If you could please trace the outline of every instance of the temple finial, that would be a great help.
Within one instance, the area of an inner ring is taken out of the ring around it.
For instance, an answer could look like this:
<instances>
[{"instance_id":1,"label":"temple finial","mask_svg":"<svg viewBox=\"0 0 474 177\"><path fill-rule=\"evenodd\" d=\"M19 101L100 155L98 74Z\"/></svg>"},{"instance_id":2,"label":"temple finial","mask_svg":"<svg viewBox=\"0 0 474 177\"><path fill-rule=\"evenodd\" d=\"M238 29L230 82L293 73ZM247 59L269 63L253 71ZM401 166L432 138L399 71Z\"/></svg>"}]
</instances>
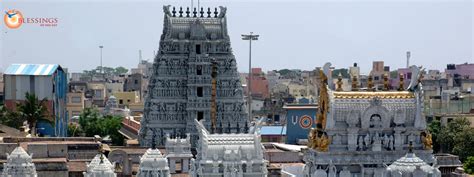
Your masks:
<instances>
[{"instance_id":1,"label":"temple finial","mask_svg":"<svg viewBox=\"0 0 474 177\"><path fill-rule=\"evenodd\" d=\"M100 162L101 164L104 163L103 159L104 161L103 153L101 153L100 158Z\"/></svg>"},{"instance_id":2,"label":"temple finial","mask_svg":"<svg viewBox=\"0 0 474 177\"><path fill-rule=\"evenodd\" d=\"M337 86L336 91L343 91L342 86L343 82L342 81L342 77L341 73L339 73L338 78L338 80L336 84Z\"/></svg>"},{"instance_id":3,"label":"temple finial","mask_svg":"<svg viewBox=\"0 0 474 177\"><path fill-rule=\"evenodd\" d=\"M408 153L413 153L413 143L411 140L409 143L408 149Z\"/></svg>"},{"instance_id":4,"label":"temple finial","mask_svg":"<svg viewBox=\"0 0 474 177\"><path fill-rule=\"evenodd\" d=\"M197 17L197 11L195 7L194 8L193 13L193 17Z\"/></svg>"},{"instance_id":5,"label":"temple finial","mask_svg":"<svg viewBox=\"0 0 474 177\"><path fill-rule=\"evenodd\" d=\"M203 13L204 15L204 10L202 6L200 12L200 17L204 17L204 16Z\"/></svg>"},{"instance_id":6,"label":"temple finial","mask_svg":"<svg viewBox=\"0 0 474 177\"><path fill-rule=\"evenodd\" d=\"M207 14L208 15L207 18L211 18L211 11L210 7L208 7Z\"/></svg>"},{"instance_id":7,"label":"temple finial","mask_svg":"<svg viewBox=\"0 0 474 177\"><path fill-rule=\"evenodd\" d=\"M384 81L384 86L383 90L386 91L388 91L390 88L388 79L388 75L386 74L383 75L384 79L383 77Z\"/></svg>"},{"instance_id":8,"label":"temple finial","mask_svg":"<svg viewBox=\"0 0 474 177\"><path fill-rule=\"evenodd\" d=\"M373 76L371 75L369 75L368 80L368 86L367 86L369 91L371 91L376 90L372 88L374 87L373 80Z\"/></svg>"},{"instance_id":9,"label":"temple finial","mask_svg":"<svg viewBox=\"0 0 474 177\"><path fill-rule=\"evenodd\" d=\"M188 6L186 12L186 17L190 17L190 11Z\"/></svg>"},{"instance_id":10,"label":"temple finial","mask_svg":"<svg viewBox=\"0 0 474 177\"><path fill-rule=\"evenodd\" d=\"M357 76L354 75L352 79L352 91L358 91L358 83Z\"/></svg>"},{"instance_id":11,"label":"temple finial","mask_svg":"<svg viewBox=\"0 0 474 177\"><path fill-rule=\"evenodd\" d=\"M172 11L173 17L176 17L176 10L174 6Z\"/></svg>"},{"instance_id":12,"label":"temple finial","mask_svg":"<svg viewBox=\"0 0 474 177\"><path fill-rule=\"evenodd\" d=\"M218 16L218 11L216 7L214 13L214 18L217 18Z\"/></svg>"},{"instance_id":13,"label":"temple finial","mask_svg":"<svg viewBox=\"0 0 474 177\"><path fill-rule=\"evenodd\" d=\"M183 12L182 7L180 7L179 14L180 14L179 17L183 17Z\"/></svg>"},{"instance_id":14,"label":"temple finial","mask_svg":"<svg viewBox=\"0 0 474 177\"><path fill-rule=\"evenodd\" d=\"M397 90L402 91L404 90L404 78L403 74L400 74L399 77L399 89Z\"/></svg>"}]
</instances>

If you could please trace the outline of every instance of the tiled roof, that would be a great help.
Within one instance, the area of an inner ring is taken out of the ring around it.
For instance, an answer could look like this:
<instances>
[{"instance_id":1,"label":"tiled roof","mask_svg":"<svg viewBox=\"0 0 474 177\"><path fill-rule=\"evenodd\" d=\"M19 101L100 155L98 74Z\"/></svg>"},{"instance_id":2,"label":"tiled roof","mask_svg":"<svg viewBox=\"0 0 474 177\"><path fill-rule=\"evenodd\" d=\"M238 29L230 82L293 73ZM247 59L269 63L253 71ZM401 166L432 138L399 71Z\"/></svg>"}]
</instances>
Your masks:
<instances>
[{"instance_id":1,"label":"tiled roof","mask_svg":"<svg viewBox=\"0 0 474 177\"><path fill-rule=\"evenodd\" d=\"M11 64L6 70L4 74L9 75L52 75L56 70L59 66L58 64Z\"/></svg>"}]
</instances>

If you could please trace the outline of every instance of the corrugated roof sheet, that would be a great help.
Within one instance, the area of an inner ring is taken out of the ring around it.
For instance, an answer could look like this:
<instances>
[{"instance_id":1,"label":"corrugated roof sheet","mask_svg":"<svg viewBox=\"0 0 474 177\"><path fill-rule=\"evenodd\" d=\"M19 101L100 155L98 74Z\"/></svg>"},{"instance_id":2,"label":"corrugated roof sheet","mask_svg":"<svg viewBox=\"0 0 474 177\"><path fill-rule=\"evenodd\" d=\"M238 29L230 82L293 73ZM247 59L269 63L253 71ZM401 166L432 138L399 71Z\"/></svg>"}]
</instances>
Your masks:
<instances>
[{"instance_id":1,"label":"corrugated roof sheet","mask_svg":"<svg viewBox=\"0 0 474 177\"><path fill-rule=\"evenodd\" d=\"M261 129L261 135L286 135L286 126L262 126Z\"/></svg>"},{"instance_id":2,"label":"corrugated roof sheet","mask_svg":"<svg viewBox=\"0 0 474 177\"><path fill-rule=\"evenodd\" d=\"M56 70L59 66L58 64L11 64L6 70L4 74L9 75L52 75Z\"/></svg>"}]
</instances>

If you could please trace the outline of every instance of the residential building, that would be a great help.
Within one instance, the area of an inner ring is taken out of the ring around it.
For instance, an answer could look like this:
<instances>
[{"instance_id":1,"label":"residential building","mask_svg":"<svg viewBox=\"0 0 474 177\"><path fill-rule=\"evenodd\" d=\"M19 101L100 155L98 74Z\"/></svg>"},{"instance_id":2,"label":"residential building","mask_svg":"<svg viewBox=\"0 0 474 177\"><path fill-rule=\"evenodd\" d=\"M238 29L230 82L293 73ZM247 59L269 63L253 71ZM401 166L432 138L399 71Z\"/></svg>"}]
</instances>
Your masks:
<instances>
[{"instance_id":1,"label":"residential building","mask_svg":"<svg viewBox=\"0 0 474 177\"><path fill-rule=\"evenodd\" d=\"M446 73L455 77L458 76L461 78L470 79L474 79L474 63L465 63L463 64L448 64L446 69L445 70Z\"/></svg>"},{"instance_id":2,"label":"residential building","mask_svg":"<svg viewBox=\"0 0 474 177\"><path fill-rule=\"evenodd\" d=\"M85 107L85 96L84 92L70 92L68 93L67 94L67 112L69 121L70 123L71 118L75 116L79 116Z\"/></svg>"},{"instance_id":3,"label":"residential building","mask_svg":"<svg viewBox=\"0 0 474 177\"><path fill-rule=\"evenodd\" d=\"M89 96L93 96L91 98L92 104L97 106L99 107L103 107L105 106L106 98L106 87L105 82L99 81L92 81L87 83L87 92L88 92L92 95ZM88 96L88 95L86 92L86 96Z\"/></svg>"},{"instance_id":4,"label":"residential building","mask_svg":"<svg viewBox=\"0 0 474 177\"><path fill-rule=\"evenodd\" d=\"M268 81L263 73L261 68L252 68L251 87L250 89L252 94L252 97L257 98L266 99L264 98L269 98L269 92Z\"/></svg>"},{"instance_id":5,"label":"residential building","mask_svg":"<svg viewBox=\"0 0 474 177\"><path fill-rule=\"evenodd\" d=\"M7 108L14 110L16 109L16 104L25 100L25 94L30 93L35 94L39 100L46 99L47 101L46 105L49 115L54 122L54 126L46 122L37 122L37 132L42 135L49 136L67 136L67 123L68 119L66 114L67 96L67 73L65 73L60 65L56 64L11 64L4 73L5 89L5 104Z\"/></svg>"},{"instance_id":6,"label":"residential building","mask_svg":"<svg viewBox=\"0 0 474 177\"><path fill-rule=\"evenodd\" d=\"M114 95L116 99L117 99L119 107L129 107L130 104L134 104L142 102L141 101L140 96L138 91L131 91L129 92L117 92L113 93L113 97Z\"/></svg>"},{"instance_id":7,"label":"residential building","mask_svg":"<svg viewBox=\"0 0 474 177\"><path fill-rule=\"evenodd\" d=\"M128 92L137 91L142 99L145 94L145 82L142 74L140 73L133 73L135 74L127 75L129 76L125 79L123 89L124 92Z\"/></svg>"},{"instance_id":8,"label":"residential building","mask_svg":"<svg viewBox=\"0 0 474 177\"><path fill-rule=\"evenodd\" d=\"M107 91L106 96L107 98L115 94L113 93L122 92L124 91L124 86L123 82L118 82L112 81L114 82L107 82L105 83Z\"/></svg>"}]
</instances>

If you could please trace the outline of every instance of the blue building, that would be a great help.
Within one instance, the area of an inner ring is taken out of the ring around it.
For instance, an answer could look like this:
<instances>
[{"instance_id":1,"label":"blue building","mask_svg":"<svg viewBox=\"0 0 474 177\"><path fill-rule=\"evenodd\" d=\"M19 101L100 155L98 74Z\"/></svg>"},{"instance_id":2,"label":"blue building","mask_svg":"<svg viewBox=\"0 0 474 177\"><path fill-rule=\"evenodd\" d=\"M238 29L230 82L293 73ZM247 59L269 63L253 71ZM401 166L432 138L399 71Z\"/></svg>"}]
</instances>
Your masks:
<instances>
[{"instance_id":1,"label":"blue building","mask_svg":"<svg viewBox=\"0 0 474 177\"><path fill-rule=\"evenodd\" d=\"M286 144L298 144L298 140L303 139L307 139L310 129L316 127L316 121L317 107L316 103L304 102L293 104L286 104L283 108L287 111L286 118L287 125L286 132Z\"/></svg>"},{"instance_id":2,"label":"blue building","mask_svg":"<svg viewBox=\"0 0 474 177\"><path fill-rule=\"evenodd\" d=\"M25 93L33 93L40 99L47 99L47 104L48 112L51 118L54 122L54 126L47 122L38 122L36 126L37 128L37 133L46 136L52 136L63 137L67 136L67 117L66 112L67 78L67 74L60 65L56 64L11 64L6 70L4 74L5 94L5 103L6 107L13 110L16 109L16 103L20 103L25 100Z\"/></svg>"}]
</instances>

